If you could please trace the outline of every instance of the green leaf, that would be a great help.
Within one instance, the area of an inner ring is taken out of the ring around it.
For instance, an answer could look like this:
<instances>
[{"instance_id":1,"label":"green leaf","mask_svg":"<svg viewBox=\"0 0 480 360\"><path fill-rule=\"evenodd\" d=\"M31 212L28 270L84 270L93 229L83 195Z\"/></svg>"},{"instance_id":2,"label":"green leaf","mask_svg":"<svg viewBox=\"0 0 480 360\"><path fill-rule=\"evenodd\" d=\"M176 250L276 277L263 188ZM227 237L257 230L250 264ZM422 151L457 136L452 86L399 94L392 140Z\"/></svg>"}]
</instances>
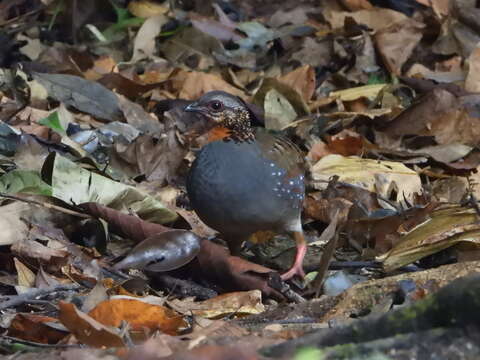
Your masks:
<instances>
[{"instance_id":1,"label":"green leaf","mask_svg":"<svg viewBox=\"0 0 480 360\"><path fill-rule=\"evenodd\" d=\"M132 17L128 9L117 6L113 1L109 1L114 9L117 18L116 23L111 25L105 29L102 33L105 38L109 41L115 40L115 35L124 30L131 27L138 27L142 25L145 19L137 17Z\"/></svg>"},{"instance_id":2,"label":"green leaf","mask_svg":"<svg viewBox=\"0 0 480 360\"><path fill-rule=\"evenodd\" d=\"M14 170L0 177L0 192L11 194L20 193L26 193L30 194L51 196L52 192L51 187L42 180L39 173L35 171L25 170Z\"/></svg>"},{"instance_id":3,"label":"green leaf","mask_svg":"<svg viewBox=\"0 0 480 360\"><path fill-rule=\"evenodd\" d=\"M46 126L57 132L61 134L65 134L67 130L63 128L57 111L56 113L56 111L52 113L47 117L37 122L40 124Z\"/></svg>"},{"instance_id":4,"label":"green leaf","mask_svg":"<svg viewBox=\"0 0 480 360\"><path fill-rule=\"evenodd\" d=\"M303 348L299 349L294 358L294 360L319 360L323 358L323 353L321 349L310 347L305 347L307 348Z\"/></svg>"},{"instance_id":5,"label":"green leaf","mask_svg":"<svg viewBox=\"0 0 480 360\"><path fill-rule=\"evenodd\" d=\"M79 204L87 202L94 202L119 210L129 210L135 213L144 220L157 223L168 223L174 221L177 217L177 213L164 206L161 202L148 194L139 190L132 186L125 185L93 172L84 169L73 162L53 152L46 161L42 174L50 178L50 182L52 186L52 196L71 204ZM47 169L50 163L50 156L54 157L53 161L53 165L49 175Z\"/></svg>"}]
</instances>

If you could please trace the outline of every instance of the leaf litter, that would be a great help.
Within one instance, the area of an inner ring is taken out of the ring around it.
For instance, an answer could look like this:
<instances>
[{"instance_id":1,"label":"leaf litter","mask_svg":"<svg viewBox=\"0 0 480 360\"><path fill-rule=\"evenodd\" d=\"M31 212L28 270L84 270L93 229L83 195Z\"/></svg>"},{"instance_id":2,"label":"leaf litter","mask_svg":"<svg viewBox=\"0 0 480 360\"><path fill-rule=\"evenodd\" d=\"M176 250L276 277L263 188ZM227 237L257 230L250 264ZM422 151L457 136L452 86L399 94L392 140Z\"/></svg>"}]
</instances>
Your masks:
<instances>
[{"instance_id":1,"label":"leaf litter","mask_svg":"<svg viewBox=\"0 0 480 360\"><path fill-rule=\"evenodd\" d=\"M478 272L479 252L479 179L480 29L476 21L480 12L476 1L450 0L377 2L368 0L302 1L183 2L152 0L77 2L21 0L0 7L0 168L1 320L0 351L2 355L41 350L51 358L103 357L109 347L118 348L111 358L210 359L316 358L315 347L325 351L327 358L342 358L341 344L349 344L353 354L382 352L392 358L419 357L424 346L436 347L426 358L451 358L453 348L473 358L479 356L476 326L471 332L459 329L472 321L461 311L480 312L469 303L442 301L443 313L434 313L437 299L477 296ZM294 240L283 234L257 233L246 243L241 257L231 256L214 230L201 223L190 207L185 192L185 178L196 152L206 141L207 125L203 119L183 111L185 106L210 90L224 90L245 100L261 127L284 133L298 145L306 159L307 191L302 220L308 243L305 282L282 283L278 275L292 263ZM424 306L439 321L431 323L419 313L416 326L398 319L392 328L389 317ZM370 328L369 334L347 335L352 322ZM442 325L441 342L435 328ZM81 345L98 349L76 349Z\"/></svg>"}]
</instances>

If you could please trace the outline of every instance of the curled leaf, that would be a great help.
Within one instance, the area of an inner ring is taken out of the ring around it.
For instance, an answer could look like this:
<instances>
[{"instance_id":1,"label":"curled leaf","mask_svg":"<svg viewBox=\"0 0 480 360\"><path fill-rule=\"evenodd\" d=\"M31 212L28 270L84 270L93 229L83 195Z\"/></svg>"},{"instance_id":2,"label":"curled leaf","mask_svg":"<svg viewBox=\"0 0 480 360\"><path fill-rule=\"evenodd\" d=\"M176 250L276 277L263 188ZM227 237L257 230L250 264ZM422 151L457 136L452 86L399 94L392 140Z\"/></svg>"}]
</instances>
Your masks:
<instances>
[{"instance_id":1,"label":"curled leaf","mask_svg":"<svg viewBox=\"0 0 480 360\"><path fill-rule=\"evenodd\" d=\"M148 238L134 247L127 257L115 265L115 269L122 269L132 267L151 271L160 272L172 270L180 267L190 262L199 253L201 239L191 231L181 230L172 230L160 234L156 234Z\"/></svg>"}]
</instances>

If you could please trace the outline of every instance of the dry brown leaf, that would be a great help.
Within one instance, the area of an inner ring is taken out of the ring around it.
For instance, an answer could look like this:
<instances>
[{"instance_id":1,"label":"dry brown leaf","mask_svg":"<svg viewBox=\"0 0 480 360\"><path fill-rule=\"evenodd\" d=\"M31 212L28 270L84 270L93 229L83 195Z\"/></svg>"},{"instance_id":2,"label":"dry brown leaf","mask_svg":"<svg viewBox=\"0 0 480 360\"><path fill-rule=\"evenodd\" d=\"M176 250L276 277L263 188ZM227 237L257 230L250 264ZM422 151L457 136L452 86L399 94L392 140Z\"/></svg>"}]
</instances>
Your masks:
<instances>
[{"instance_id":1,"label":"dry brown leaf","mask_svg":"<svg viewBox=\"0 0 480 360\"><path fill-rule=\"evenodd\" d=\"M439 252L439 251L462 242L467 242L475 244L478 248L480 244L480 226L477 222L477 215L474 209L470 209L455 205L442 209L436 210L430 214L430 219L416 227L405 235L401 241L387 253L378 258L383 264L386 271L391 271L405 265L409 264L429 255Z\"/></svg>"},{"instance_id":2,"label":"dry brown leaf","mask_svg":"<svg viewBox=\"0 0 480 360\"><path fill-rule=\"evenodd\" d=\"M468 71L467 76L465 80L465 90L471 92L480 93L480 47L477 47L470 55L468 58Z\"/></svg>"},{"instance_id":3,"label":"dry brown leaf","mask_svg":"<svg viewBox=\"0 0 480 360\"><path fill-rule=\"evenodd\" d=\"M360 155L369 144L367 140L357 133L347 129L346 129L333 136L329 137L328 142L328 149L332 152L330 153L344 155L342 156Z\"/></svg>"},{"instance_id":4,"label":"dry brown leaf","mask_svg":"<svg viewBox=\"0 0 480 360\"><path fill-rule=\"evenodd\" d=\"M480 126L478 126L479 117L475 109L480 100L479 95L472 95L457 97L451 93L440 88L435 88L434 90L427 93L388 124L387 128L383 131L392 138L398 138L405 135L428 136L434 136L437 143L444 144L460 143L465 145L474 146L478 146L480 139Z\"/></svg>"},{"instance_id":5,"label":"dry brown leaf","mask_svg":"<svg viewBox=\"0 0 480 360\"><path fill-rule=\"evenodd\" d=\"M183 99L196 100L202 95L209 91L216 90L222 90L247 100L247 97L244 92L231 85L217 75L208 73L192 71L193 72L186 72L184 71L175 76L174 81L178 85L174 87L179 89L178 97Z\"/></svg>"},{"instance_id":6,"label":"dry brown leaf","mask_svg":"<svg viewBox=\"0 0 480 360\"><path fill-rule=\"evenodd\" d=\"M87 345L99 348L106 347L122 347L125 345L118 330L104 325L92 318L88 315L78 310L74 304L61 301L59 304L59 319L66 328L71 331L79 341Z\"/></svg>"},{"instance_id":7,"label":"dry brown leaf","mask_svg":"<svg viewBox=\"0 0 480 360\"><path fill-rule=\"evenodd\" d=\"M320 140L316 142L315 142L310 149L306 157L306 158L310 163L314 164L318 162L321 158L332 153L329 148L327 144Z\"/></svg>"},{"instance_id":8,"label":"dry brown leaf","mask_svg":"<svg viewBox=\"0 0 480 360\"><path fill-rule=\"evenodd\" d=\"M43 267L40 267L35 279L35 287L41 289L43 288L52 287L59 284L59 281L55 278L47 273L43 270Z\"/></svg>"},{"instance_id":9,"label":"dry brown leaf","mask_svg":"<svg viewBox=\"0 0 480 360\"><path fill-rule=\"evenodd\" d=\"M105 301L99 304L89 312L89 315L98 322L108 326L119 327L123 321L129 322L131 330L136 330L149 329L151 333L159 331L172 335L177 335L180 328L185 328L187 324L182 316L173 311L158 305L153 305L145 302L140 299L126 298L117 298Z\"/></svg>"},{"instance_id":10,"label":"dry brown leaf","mask_svg":"<svg viewBox=\"0 0 480 360\"><path fill-rule=\"evenodd\" d=\"M14 262L17 273L18 280L17 281L18 285L22 287L26 287L29 288L34 286L35 282L35 275L32 271L16 258L14 258Z\"/></svg>"},{"instance_id":11,"label":"dry brown leaf","mask_svg":"<svg viewBox=\"0 0 480 360\"><path fill-rule=\"evenodd\" d=\"M113 72L117 65L115 61L111 56L107 55L103 55L94 61L94 66L86 71L84 73L84 77L88 80L96 81L105 75Z\"/></svg>"},{"instance_id":12,"label":"dry brown leaf","mask_svg":"<svg viewBox=\"0 0 480 360\"><path fill-rule=\"evenodd\" d=\"M163 14L159 14L154 16L150 16L142 25L136 35L133 46L134 46L132 58L131 58L130 62L136 62L143 59L148 58L155 58L157 53L156 44L156 39L158 35L161 31L162 26L166 24L169 20L169 18Z\"/></svg>"},{"instance_id":13,"label":"dry brown leaf","mask_svg":"<svg viewBox=\"0 0 480 360\"><path fill-rule=\"evenodd\" d=\"M420 178L416 172L406 167L403 163L388 161L381 161L370 159L364 159L354 156L348 157L332 154L324 157L311 168L312 178L316 181L315 186L318 190L326 188L329 178L334 175L338 175L340 181L355 185L379 194L386 198L390 198L392 192L396 192L396 201L402 202L406 199L413 202L415 195L422 193L422 188Z\"/></svg>"},{"instance_id":14,"label":"dry brown leaf","mask_svg":"<svg viewBox=\"0 0 480 360\"><path fill-rule=\"evenodd\" d=\"M53 259L65 259L68 255L67 251L57 249L53 249L38 242L34 240L28 239L30 240L19 241L12 245L11 251L18 255L35 259L44 262L48 263Z\"/></svg>"},{"instance_id":15,"label":"dry brown leaf","mask_svg":"<svg viewBox=\"0 0 480 360\"><path fill-rule=\"evenodd\" d=\"M368 10L373 8L373 5L367 0L341 0L341 2L347 9L351 11L355 11L359 10L366 9Z\"/></svg>"},{"instance_id":16,"label":"dry brown leaf","mask_svg":"<svg viewBox=\"0 0 480 360\"><path fill-rule=\"evenodd\" d=\"M28 232L28 226L21 218L24 212L30 210L30 205L23 203L17 202L13 202L13 203L6 205L0 207L0 227L2 230L0 233L0 245L10 245L22 240L26 239Z\"/></svg>"},{"instance_id":17,"label":"dry brown leaf","mask_svg":"<svg viewBox=\"0 0 480 360\"><path fill-rule=\"evenodd\" d=\"M418 77L420 76L426 79L434 80L434 81L442 83L451 83L459 81L463 81L465 78L465 74L463 70L459 68L455 69L451 71L433 71L421 64L415 64L407 71L406 76L411 77Z\"/></svg>"},{"instance_id":18,"label":"dry brown leaf","mask_svg":"<svg viewBox=\"0 0 480 360\"><path fill-rule=\"evenodd\" d=\"M432 8L438 17L442 17L448 15L450 11L450 5L452 0L416 0L417 2L421 4Z\"/></svg>"},{"instance_id":19,"label":"dry brown leaf","mask_svg":"<svg viewBox=\"0 0 480 360\"><path fill-rule=\"evenodd\" d=\"M361 10L353 12L341 12L333 10L329 11L324 14L326 18L334 29L343 28L346 17L352 17L357 23L366 25L375 31L388 27L395 23L407 20L407 16L399 12L393 10L381 8L373 8L369 10Z\"/></svg>"},{"instance_id":20,"label":"dry brown leaf","mask_svg":"<svg viewBox=\"0 0 480 360\"><path fill-rule=\"evenodd\" d=\"M261 292L258 290L251 290L251 291L227 293L201 302L197 302L182 300L169 301L169 305L176 310L187 315L192 314L210 319L222 318L231 315L242 316L250 314L258 314L264 312L265 308L262 302Z\"/></svg>"},{"instance_id":21,"label":"dry brown leaf","mask_svg":"<svg viewBox=\"0 0 480 360\"><path fill-rule=\"evenodd\" d=\"M304 101L307 102L311 99L315 91L316 85L315 76L315 72L313 68L309 65L304 65L278 78L279 81L289 86L295 90L302 95Z\"/></svg>"},{"instance_id":22,"label":"dry brown leaf","mask_svg":"<svg viewBox=\"0 0 480 360\"><path fill-rule=\"evenodd\" d=\"M18 313L10 324L7 334L10 336L29 341L45 344L56 344L68 334L63 331L59 330L44 324L50 322L54 323L59 321L56 319L51 317L40 315Z\"/></svg>"},{"instance_id":23,"label":"dry brown leaf","mask_svg":"<svg viewBox=\"0 0 480 360\"><path fill-rule=\"evenodd\" d=\"M390 72L398 76L402 75L402 67L411 55L413 50L420 41L422 37L422 30L425 26L425 25L412 19L410 19L396 23L376 33L374 37L377 48L385 64Z\"/></svg>"}]
</instances>

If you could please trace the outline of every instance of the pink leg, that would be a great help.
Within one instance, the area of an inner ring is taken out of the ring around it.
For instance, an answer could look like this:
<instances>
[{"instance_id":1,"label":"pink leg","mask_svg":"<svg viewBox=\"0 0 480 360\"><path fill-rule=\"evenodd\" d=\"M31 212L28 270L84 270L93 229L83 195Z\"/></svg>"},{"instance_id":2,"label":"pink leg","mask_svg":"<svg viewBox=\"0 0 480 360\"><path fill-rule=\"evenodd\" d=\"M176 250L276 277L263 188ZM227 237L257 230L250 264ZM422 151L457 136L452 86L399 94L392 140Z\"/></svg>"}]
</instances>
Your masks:
<instances>
[{"instance_id":1,"label":"pink leg","mask_svg":"<svg viewBox=\"0 0 480 360\"><path fill-rule=\"evenodd\" d=\"M285 273L281 275L281 280L288 280L296 275L302 279L305 277L305 273L303 269L303 261L307 250L307 246L304 237L303 232L293 232L296 243L297 250L294 263L290 269Z\"/></svg>"}]
</instances>

